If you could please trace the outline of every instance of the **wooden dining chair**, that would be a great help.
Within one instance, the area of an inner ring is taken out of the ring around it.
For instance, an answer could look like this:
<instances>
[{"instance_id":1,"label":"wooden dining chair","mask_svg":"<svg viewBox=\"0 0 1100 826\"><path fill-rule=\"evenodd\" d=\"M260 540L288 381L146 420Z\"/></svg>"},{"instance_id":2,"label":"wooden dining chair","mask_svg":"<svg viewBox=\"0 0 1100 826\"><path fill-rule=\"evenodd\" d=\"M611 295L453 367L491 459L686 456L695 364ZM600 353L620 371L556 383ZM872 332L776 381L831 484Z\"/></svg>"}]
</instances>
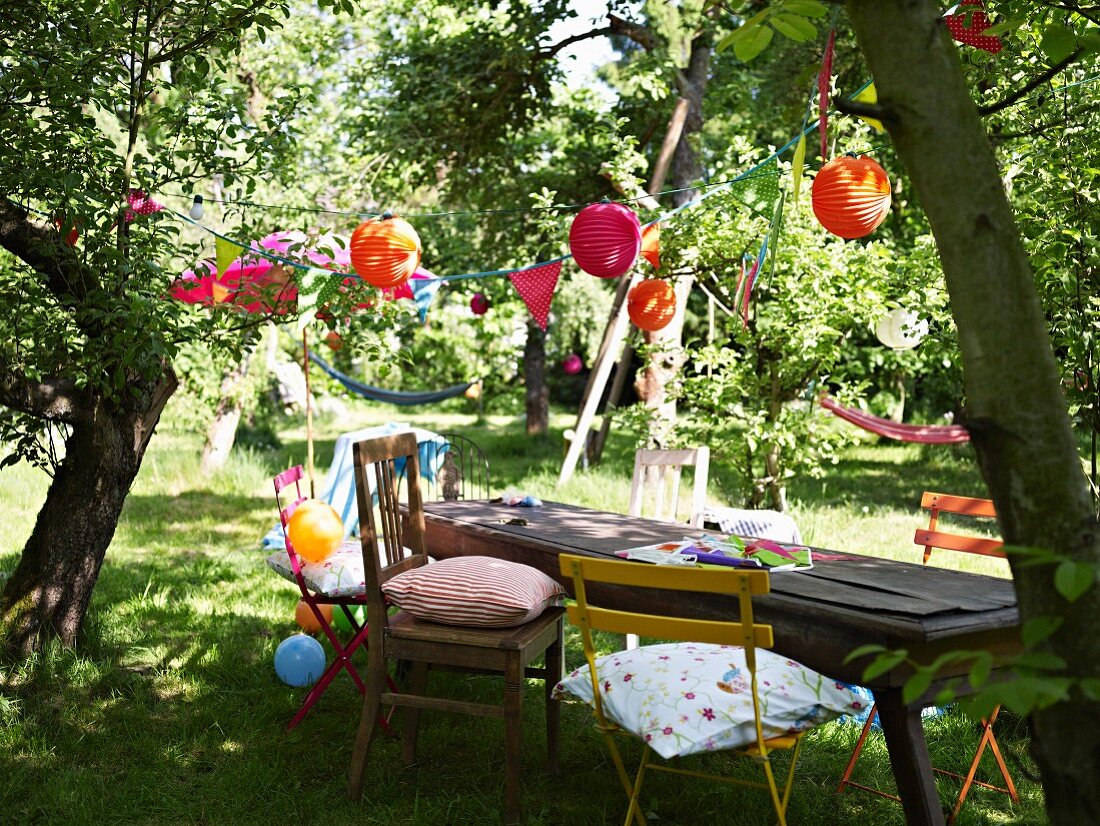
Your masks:
<instances>
[{"instance_id":1,"label":"wooden dining chair","mask_svg":"<svg viewBox=\"0 0 1100 826\"><path fill-rule=\"evenodd\" d=\"M990 538L944 531L939 524L939 518L942 513L988 520L997 518L992 500L924 491L920 506L929 512L929 523L927 529L916 529L913 543L923 547L923 561L926 565L935 549L948 550L1000 558L1005 558L1002 541ZM938 768L932 768L935 772L964 781L947 821L950 825L956 820L973 784L1009 795L1014 804L1019 802L1018 792L1006 765L992 728L1000 710L999 704L987 718L983 718L980 725L981 736L966 776ZM838 794L849 786L899 801L898 796L852 781L851 776L876 718L877 704L872 706L838 787ZM976 774L987 746L992 754L1005 784L1003 787L977 780Z\"/></svg>"},{"instance_id":2,"label":"wooden dining chair","mask_svg":"<svg viewBox=\"0 0 1100 826\"><path fill-rule=\"evenodd\" d=\"M639 449L636 453L628 511L631 516L642 516L645 510L653 518L663 521L683 521L695 528L703 528L703 517L706 506L706 492L709 473L709 447L701 447L693 449L661 450ZM684 508L680 502L682 469L686 466L694 467L690 506L686 520L680 520Z\"/></svg>"},{"instance_id":3,"label":"wooden dining chair","mask_svg":"<svg viewBox=\"0 0 1100 826\"><path fill-rule=\"evenodd\" d=\"M351 765L349 795L355 801L361 797L370 749L379 728L379 711L384 704L404 708L403 757L407 765L413 763L421 709L446 710L504 719L504 823L519 823L519 781L521 770L521 725L525 678L539 678L545 681L547 750L551 768L556 770L559 709L550 695L561 674L562 608L548 607L531 620L512 627L476 627L427 621L412 616L410 609L387 613L390 603L382 588L394 586L401 575L421 571L423 593L445 600L453 585L432 577L453 559L429 565L424 540L424 516L416 441L411 433L360 441L353 449L370 626L366 691ZM428 693L428 668L503 675L503 703L495 704L450 699ZM389 689L386 683L390 661L408 665L408 681L405 690ZM394 463L405 461L406 516L398 504L400 477ZM372 503L367 473L376 475L377 509ZM530 665L541 657L545 664L539 668ZM548 578L558 593L561 587Z\"/></svg>"},{"instance_id":4,"label":"wooden dining chair","mask_svg":"<svg viewBox=\"0 0 1100 826\"><path fill-rule=\"evenodd\" d=\"M709 447L690 449L664 450L639 448L636 452L628 510L630 516L646 516L662 521L683 522L693 528L703 529L707 485L709 474ZM689 509L686 521L680 518L684 510L680 501L682 469L686 466L694 468ZM640 641L636 634L626 634L626 649L636 649Z\"/></svg>"}]
</instances>

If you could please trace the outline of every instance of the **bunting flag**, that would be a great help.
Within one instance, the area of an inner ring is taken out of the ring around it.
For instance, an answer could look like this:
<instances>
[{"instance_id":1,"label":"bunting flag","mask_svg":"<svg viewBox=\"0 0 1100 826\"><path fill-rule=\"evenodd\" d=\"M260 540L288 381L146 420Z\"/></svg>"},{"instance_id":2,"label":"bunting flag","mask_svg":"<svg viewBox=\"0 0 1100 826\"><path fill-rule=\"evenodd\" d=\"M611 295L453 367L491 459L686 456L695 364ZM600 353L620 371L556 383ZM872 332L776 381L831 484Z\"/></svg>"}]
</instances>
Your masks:
<instances>
[{"instance_id":1,"label":"bunting flag","mask_svg":"<svg viewBox=\"0 0 1100 826\"><path fill-rule=\"evenodd\" d=\"M659 270L660 238L660 223L653 223L643 228L642 235L642 240L640 253L652 266L655 270Z\"/></svg>"},{"instance_id":2,"label":"bunting flag","mask_svg":"<svg viewBox=\"0 0 1100 826\"><path fill-rule=\"evenodd\" d=\"M426 324L428 311L431 303L443 282L437 278L418 279L409 281L417 307L420 320L422 324Z\"/></svg>"},{"instance_id":3,"label":"bunting flag","mask_svg":"<svg viewBox=\"0 0 1100 826\"><path fill-rule=\"evenodd\" d=\"M219 278L224 275L229 266L238 258L245 248L238 244L222 237L216 236L215 240L216 256L216 273Z\"/></svg>"},{"instance_id":4,"label":"bunting flag","mask_svg":"<svg viewBox=\"0 0 1100 826\"><path fill-rule=\"evenodd\" d=\"M563 261L559 260L554 262L511 272L508 277L526 304L529 311L544 332L546 330L551 301L560 273Z\"/></svg>"},{"instance_id":5,"label":"bunting flag","mask_svg":"<svg viewBox=\"0 0 1100 826\"><path fill-rule=\"evenodd\" d=\"M143 191L135 189L129 189L127 196L128 208L124 216L125 222L129 223L139 215L149 215L164 209L164 206L150 197Z\"/></svg>"},{"instance_id":6,"label":"bunting flag","mask_svg":"<svg viewBox=\"0 0 1100 826\"><path fill-rule=\"evenodd\" d=\"M863 90L852 99L852 100L869 104L877 104L877 92L873 82ZM865 116L857 116L862 120L869 124L875 131L880 133L884 131L884 126L880 120Z\"/></svg>"},{"instance_id":7,"label":"bunting flag","mask_svg":"<svg viewBox=\"0 0 1100 826\"><path fill-rule=\"evenodd\" d=\"M797 207L802 180L806 151L806 137L804 133L799 139L792 160L792 182L793 200L796 207Z\"/></svg>"},{"instance_id":8,"label":"bunting flag","mask_svg":"<svg viewBox=\"0 0 1100 826\"><path fill-rule=\"evenodd\" d=\"M779 197L779 187L780 173L777 160L772 160L732 184L729 190L737 200L764 217L770 216Z\"/></svg>"},{"instance_id":9,"label":"bunting flag","mask_svg":"<svg viewBox=\"0 0 1100 826\"><path fill-rule=\"evenodd\" d=\"M954 40L994 54L999 53L1004 45L998 36L989 36L981 34L992 24L985 12L982 0L964 0L946 11L944 18L945 23ZM962 7L976 7L975 11L968 11Z\"/></svg>"},{"instance_id":10,"label":"bunting flag","mask_svg":"<svg viewBox=\"0 0 1100 826\"><path fill-rule=\"evenodd\" d=\"M298 316L296 324L297 331L301 333L316 316L317 312L333 299L343 282L339 274L326 269L311 267L303 271L299 269L297 277L297 302Z\"/></svg>"},{"instance_id":11,"label":"bunting flag","mask_svg":"<svg viewBox=\"0 0 1100 826\"><path fill-rule=\"evenodd\" d=\"M829 96L832 65L835 41L835 29L831 29L829 35L818 80L819 104L819 127L821 156L822 162L827 161L827 112L829 104Z\"/></svg>"}]
</instances>

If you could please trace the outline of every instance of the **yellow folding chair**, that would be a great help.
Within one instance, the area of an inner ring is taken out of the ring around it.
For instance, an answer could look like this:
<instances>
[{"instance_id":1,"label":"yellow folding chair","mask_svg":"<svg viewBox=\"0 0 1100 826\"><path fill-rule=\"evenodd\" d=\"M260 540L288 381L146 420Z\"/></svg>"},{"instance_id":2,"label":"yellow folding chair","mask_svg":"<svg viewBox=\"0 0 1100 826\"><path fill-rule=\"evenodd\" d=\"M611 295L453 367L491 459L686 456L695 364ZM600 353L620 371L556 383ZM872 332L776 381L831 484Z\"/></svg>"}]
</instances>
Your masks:
<instances>
[{"instance_id":1,"label":"yellow folding chair","mask_svg":"<svg viewBox=\"0 0 1100 826\"><path fill-rule=\"evenodd\" d=\"M783 826L800 745L804 731L854 708L860 700L845 687L767 649L773 644L772 627L754 622L752 597L770 592L768 572L680 568L568 555L560 556L561 572L572 579L577 604L568 608L568 619L580 628L587 666L574 672L559 684L554 696L571 694L591 704L629 803L624 824L646 825L638 801L647 770L694 776L767 790ZM696 620L614 610L600 605L608 591L603 585L726 594L736 599L735 621ZM763 767L764 782L689 770L654 759L725 749L753 759ZM593 630L636 634L683 642L648 646L597 658L592 637ZM631 780L614 739L620 733L634 734L646 745L636 776ZM776 750L792 751L783 785L777 783L770 755ZM766 705L760 701L759 684L767 685Z\"/></svg>"}]
</instances>

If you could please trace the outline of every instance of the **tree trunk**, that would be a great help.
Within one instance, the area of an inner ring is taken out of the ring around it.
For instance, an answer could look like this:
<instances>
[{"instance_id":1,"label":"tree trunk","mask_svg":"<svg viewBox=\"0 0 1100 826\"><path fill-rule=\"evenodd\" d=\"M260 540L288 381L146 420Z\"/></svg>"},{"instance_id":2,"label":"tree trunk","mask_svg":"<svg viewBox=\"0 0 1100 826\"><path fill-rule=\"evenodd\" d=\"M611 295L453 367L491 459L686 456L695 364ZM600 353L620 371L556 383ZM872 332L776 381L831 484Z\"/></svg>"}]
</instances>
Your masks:
<instances>
[{"instance_id":1,"label":"tree trunk","mask_svg":"<svg viewBox=\"0 0 1100 826\"><path fill-rule=\"evenodd\" d=\"M19 563L0 598L0 631L6 656L26 657L39 649L53 635L69 646L75 645L107 549L113 537L127 494L138 472L147 445L164 406L177 387L175 375L169 372L131 407L119 411L100 399L88 417L72 425L64 459L57 469Z\"/></svg>"},{"instance_id":2,"label":"tree trunk","mask_svg":"<svg viewBox=\"0 0 1100 826\"><path fill-rule=\"evenodd\" d=\"M545 333L531 317L528 321L527 336L524 351L524 371L526 390L526 435L540 435L547 433L549 420L549 391L545 379L546 360L545 345Z\"/></svg>"},{"instance_id":3,"label":"tree trunk","mask_svg":"<svg viewBox=\"0 0 1100 826\"><path fill-rule=\"evenodd\" d=\"M962 352L967 407L965 419L1007 544L1049 550L1067 559L1093 566L1100 564L1100 533L1076 447L1033 278L1003 187L995 158L961 72L956 48L945 33L939 4L930 0L847 0L852 24L873 73L886 125L931 224L944 269ZM1048 813L1054 824L1100 823L1100 728L1083 723L1100 715L1100 703L1088 699L1075 683L1068 700L1031 714L1032 748L1041 771ZM1068 662L1068 677L1100 679L1100 646L1094 620L1100 613L1100 590L1095 583L1072 604L1057 593L1052 565L1026 567L1027 556L1009 555L1022 620L1059 616L1064 622L1041 647Z\"/></svg>"},{"instance_id":4,"label":"tree trunk","mask_svg":"<svg viewBox=\"0 0 1100 826\"><path fill-rule=\"evenodd\" d=\"M683 276L675 281L676 312L671 322L662 330L644 333L645 344L652 349L644 370L637 376L635 388L639 397L652 412L649 442L650 447L664 447L672 432L677 414L675 400L669 398L666 385L679 374L684 362L681 342L687 300L694 280L689 276ZM683 127L672 158L672 186L677 190L695 185L703 177L703 168L692 142L702 130L704 122L702 104L708 78L711 41L709 32L702 32L693 39L688 66L683 75L681 99L687 101L686 114L676 114L684 117ZM673 206L682 206L698 197L694 189L673 194Z\"/></svg>"},{"instance_id":5,"label":"tree trunk","mask_svg":"<svg viewBox=\"0 0 1100 826\"><path fill-rule=\"evenodd\" d=\"M235 437L244 406L244 388L254 351L250 350L244 354L239 362L224 373L220 388L220 396L213 419L208 427L200 463L200 470L206 475L224 467L235 441Z\"/></svg>"}]
</instances>

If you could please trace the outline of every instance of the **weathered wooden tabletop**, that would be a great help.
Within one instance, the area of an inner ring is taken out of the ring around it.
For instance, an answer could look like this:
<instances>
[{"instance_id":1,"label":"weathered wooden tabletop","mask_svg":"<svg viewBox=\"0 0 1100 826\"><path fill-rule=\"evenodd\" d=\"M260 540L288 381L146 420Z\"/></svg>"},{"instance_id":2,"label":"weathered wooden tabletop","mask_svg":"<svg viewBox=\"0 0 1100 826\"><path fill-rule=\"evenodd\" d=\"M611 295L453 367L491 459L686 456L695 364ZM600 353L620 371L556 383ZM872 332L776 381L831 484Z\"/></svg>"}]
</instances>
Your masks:
<instances>
[{"instance_id":1,"label":"weathered wooden tabletop","mask_svg":"<svg viewBox=\"0 0 1100 826\"><path fill-rule=\"evenodd\" d=\"M920 702L903 704L900 687L910 672L905 664L868 682L861 681L865 661L844 663L849 651L870 643L908 650L915 661L928 662L947 650L987 650L1000 655L1019 651L1019 620L1013 586L1010 580L872 557L873 548L818 549L811 570L779 572L771 576L771 594L754 601L757 620L774 626L774 650L832 677L868 685L875 693L909 824L943 823L920 720L920 709L948 679L966 673L966 662L956 665L957 671L944 673ZM485 501L433 502L425 505L426 544L432 556L485 555L529 564L569 586L558 570L558 554L614 555L614 551L701 534L690 527L550 502L534 508L512 507ZM736 613L736 600L723 596L609 587L601 597L611 608L658 611L673 615L728 619ZM505 524L510 519L526 519L527 525Z\"/></svg>"}]
</instances>

